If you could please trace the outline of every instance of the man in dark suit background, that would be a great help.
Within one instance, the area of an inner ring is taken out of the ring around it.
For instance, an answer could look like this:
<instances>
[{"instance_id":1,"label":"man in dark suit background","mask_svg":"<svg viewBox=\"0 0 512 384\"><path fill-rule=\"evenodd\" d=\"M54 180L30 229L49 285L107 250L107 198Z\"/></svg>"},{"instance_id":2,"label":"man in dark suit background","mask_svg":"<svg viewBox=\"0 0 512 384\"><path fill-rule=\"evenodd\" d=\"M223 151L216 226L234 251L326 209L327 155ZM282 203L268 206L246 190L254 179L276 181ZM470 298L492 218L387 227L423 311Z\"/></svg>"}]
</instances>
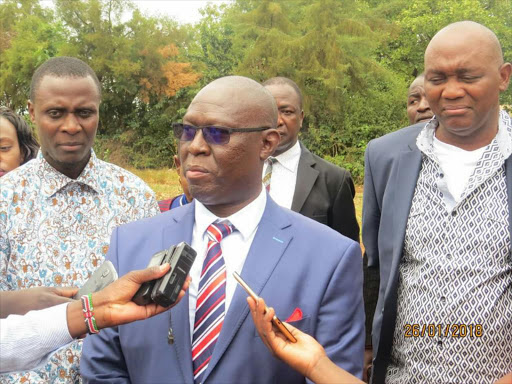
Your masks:
<instances>
[{"instance_id":1,"label":"man in dark suit background","mask_svg":"<svg viewBox=\"0 0 512 384\"><path fill-rule=\"evenodd\" d=\"M200 90L190 105L181 123L174 124L174 134L180 141L179 147L181 164L194 200L188 204L158 215L153 219L114 229L107 258L112 261L121 276L131 270L146 266L154 253L184 240L198 252L190 273L192 281L185 297L170 311L151 319L107 330L85 340L80 372L85 382L181 383L304 383L304 377L273 357L260 340L249 313L245 292L231 276L236 270L257 294L267 299L281 319L310 334L322 344L328 357L337 365L357 376L361 376L364 341L364 314L362 298L362 260L359 244L312 220L277 205L262 188L261 177L264 162L278 145L279 135L276 130L277 108L272 95L254 80L234 75L216 80ZM210 229L213 225L218 227L213 235ZM227 233L220 237L223 227ZM229 224L236 228L228 231Z\"/></svg>"},{"instance_id":2,"label":"man in dark suit background","mask_svg":"<svg viewBox=\"0 0 512 384\"><path fill-rule=\"evenodd\" d=\"M348 171L326 161L310 152L303 144L298 141L298 135L303 123L304 114L302 104L302 95L300 89L294 81L284 77L273 77L262 84L274 97L277 103L279 113L277 129L281 137L281 141L272 158L268 160L263 171L264 183L269 191L271 197L280 205L302 214L330 227L340 233L354 240L359 242L359 227L356 219L353 199L355 195L354 183ZM271 160L273 162L270 173L269 169Z\"/></svg>"}]
</instances>

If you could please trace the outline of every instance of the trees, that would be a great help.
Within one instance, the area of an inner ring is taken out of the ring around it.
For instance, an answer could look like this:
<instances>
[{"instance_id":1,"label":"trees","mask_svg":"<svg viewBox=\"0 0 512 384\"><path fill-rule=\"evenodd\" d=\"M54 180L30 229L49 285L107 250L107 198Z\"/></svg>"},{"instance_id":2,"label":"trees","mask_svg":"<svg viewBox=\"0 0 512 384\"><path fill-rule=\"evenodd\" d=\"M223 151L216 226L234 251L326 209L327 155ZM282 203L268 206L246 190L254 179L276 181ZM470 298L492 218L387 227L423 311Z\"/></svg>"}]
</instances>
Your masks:
<instances>
[{"instance_id":1,"label":"trees","mask_svg":"<svg viewBox=\"0 0 512 384\"><path fill-rule=\"evenodd\" d=\"M8 1L0 5L2 21L9 33L1 42L4 49L0 57L2 68L0 79L2 94L2 102L19 111L25 108L31 76L37 66L51 57L64 55L77 57L85 61L95 70L103 89L99 135L108 137L122 143L122 153L118 160L141 166L171 166L174 152L174 142L169 134L170 123L165 118L174 114L175 96L181 89L195 84L201 76L192 69L191 63L183 62L179 47L188 44L190 33L171 19L147 17L143 15L129 3L123 0L55 0L55 9L42 9L35 0ZM101 136L99 142L101 155L108 154L108 146ZM128 21L124 21L127 14L131 14Z\"/></svg>"},{"instance_id":2,"label":"trees","mask_svg":"<svg viewBox=\"0 0 512 384\"><path fill-rule=\"evenodd\" d=\"M276 76L286 76L296 81L304 93L306 121L300 137L313 151L349 168L357 178L362 177L362 160L367 140L399 127L404 121L403 77L394 76L393 72L379 63L376 53L389 26L385 23L366 18L369 8L364 2L353 0L344 1L320 0L313 2L300 0L288 1L259 1L238 1L224 13L224 22L234 30L232 49L242 52L241 59L233 72L261 81Z\"/></svg>"},{"instance_id":3,"label":"trees","mask_svg":"<svg viewBox=\"0 0 512 384\"><path fill-rule=\"evenodd\" d=\"M368 140L406 125L405 103L408 84L423 68L423 52L434 33L450 22L471 19L489 26L499 36L507 60L512 61L512 7L509 0L264 0L238 0L220 6L210 5L203 10L203 18L196 26L180 25L167 17L147 17L126 0L55 0L55 8L42 8L38 0L3 0L0 4L0 102L24 112L30 79L35 68L50 57L61 55L76 56L89 63L99 76L104 90L97 150L99 155L140 167L171 166L175 145L170 129L170 123L181 118L187 106L200 87L219 77L234 74L249 76L259 81L278 75L293 78L303 90L306 118L301 138L314 152L350 169L360 181L363 169L363 153ZM503 104L512 105L512 90L502 97Z\"/></svg>"},{"instance_id":4,"label":"trees","mask_svg":"<svg viewBox=\"0 0 512 384\"><path fill-rule=\"evenodd\" d=\"M7 0L0 4L0 24L1 28L0 39L0 68L0 103L22 112L26 107L32 73L38 66L49 58L55 56L64 41L64 33L62 24L48 21L52 19L52 12L41 7L36 0L23 0L19 1Z\"/></svg>"}]
</instances>

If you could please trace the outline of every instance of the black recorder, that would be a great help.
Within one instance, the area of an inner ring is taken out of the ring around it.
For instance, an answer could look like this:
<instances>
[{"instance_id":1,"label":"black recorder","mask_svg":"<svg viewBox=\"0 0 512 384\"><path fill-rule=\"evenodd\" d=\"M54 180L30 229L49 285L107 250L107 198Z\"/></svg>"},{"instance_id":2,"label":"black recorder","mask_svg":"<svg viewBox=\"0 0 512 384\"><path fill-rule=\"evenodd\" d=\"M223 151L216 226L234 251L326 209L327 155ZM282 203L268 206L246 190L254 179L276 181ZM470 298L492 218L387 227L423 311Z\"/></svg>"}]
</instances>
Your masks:
<instances>
[{"instance_id":1,"label":"black recorder","mask_svg":"<svg viewBox=\"0 0 512 384\"><path fill-rule=\"evenodd\" d=\"M139 305L146 305L153 302L164 307L167 307L175 303L188 275L196 256L196 251L184 242L181 243L166 250L156 253L149 262L148 267L169 263L171 267L169 271L159 279L144 283L139 289L132 300Z\"/></svg>"}]
</instances>

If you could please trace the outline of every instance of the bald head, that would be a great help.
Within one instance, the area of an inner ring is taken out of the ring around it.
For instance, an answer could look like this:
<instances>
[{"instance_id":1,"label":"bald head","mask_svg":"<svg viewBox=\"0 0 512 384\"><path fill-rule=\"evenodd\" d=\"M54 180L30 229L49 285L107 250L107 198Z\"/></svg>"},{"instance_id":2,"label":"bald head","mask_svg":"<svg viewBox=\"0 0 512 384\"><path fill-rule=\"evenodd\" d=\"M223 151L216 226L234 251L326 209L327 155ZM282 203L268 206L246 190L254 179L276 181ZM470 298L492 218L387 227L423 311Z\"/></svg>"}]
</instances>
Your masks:
<instances>
[{"instance_id":1,"label":"bald head","mask_svg":"<svg viewBox=\"0 0 512 384\"><path fill-rule=\"evenodd\" d=\"M219 217L228 217L254 200L262 190L262 173L264 161L275 151L280 139L279 133L276 129L278 113L274 97L260 84L248 78L237 76L231 76L218 79L207 85L196 95L183 118L184 125L188 126L188 134L181 135L179 149L181 164L192 196Z\"/></svg>"},{"instance_id":2,"label":"bald head","mask_svg":"<svg viewBox=\"0 0 512 384\"><path fill-rule=\"evenodd\" d=\"M429 56L435 55L438 51L444 47L466 46L470 46L482 51L490 62L498 66L503 64L503 55L501 46L497 37L490 29L478 23L471 21L461 21L449 25L440 30L432 39L428 45L425 54L425 67Z\"/></svg>"},{"instance_id":3,"label":"bald head","mask_svg":"<svg viewBox=\"0 0 512 384\"><path fill-rule=\"evenodd\" d=\"M219 113L237 120L232 127L264 127L275 128L277 125L278 112L276 103L274 98L270 92L257 82L246 77L238 76L227 76L215 80L202 88L190 104L189 108L195 108L199 102L203 108L216 109Z\"/></svg>"},{"instance_id":4,"label":"bald head","mask_svg":"<svg viewBox=\"0 0 512 384\"><path fill-rule=\"evenodd\" d=\"M469 21L464 21L451 24L439 31L432 39L425 52L425 76L424 87L427 100L439 124L436 135L439 140L466 150L473 150L489 144L497 133L499 117L499 94L508 88L512 66L508 63L504 63L501 47L495 34L483 25Z\"/></svg>"}]
</instances>

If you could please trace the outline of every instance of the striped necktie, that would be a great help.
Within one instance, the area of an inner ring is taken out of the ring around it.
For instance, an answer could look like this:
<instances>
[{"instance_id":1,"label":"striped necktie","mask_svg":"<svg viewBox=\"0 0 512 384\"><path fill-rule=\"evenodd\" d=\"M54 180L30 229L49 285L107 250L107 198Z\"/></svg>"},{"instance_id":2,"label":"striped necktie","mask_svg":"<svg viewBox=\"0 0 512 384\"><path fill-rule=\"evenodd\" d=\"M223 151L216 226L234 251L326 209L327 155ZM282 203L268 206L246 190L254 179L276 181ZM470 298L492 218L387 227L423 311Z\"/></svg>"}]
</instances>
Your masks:
<instances>
[{"instance_id":1,"label":"striped necktie","mask_svg":"<svg viewBox=\"0 0 512 384\"><path fill-rule=\"evenodd\" d=\"M266 161L267 165L265 172L265 174L262 181L267 191L270 192L271 181L273 164L277 163L277 159L273 157L268 157Z\"/></svg>"},{"instance_id":2,"label":"striped necktie","mask_svg":"<svg viewBox=\"0 0 512 384\"><path fill-rule=\"evenodd\" d=\"M193 372L195 383L200 383L208 365L222 327L225 314L226 276L226 269L220 243L223 238L236 230L232 224L228 221L219 222L217 221L209 226L207 230L208 241L207 252L203 265L200 278L197 297L192 347Z\"/></svg>"}]
</instances>

